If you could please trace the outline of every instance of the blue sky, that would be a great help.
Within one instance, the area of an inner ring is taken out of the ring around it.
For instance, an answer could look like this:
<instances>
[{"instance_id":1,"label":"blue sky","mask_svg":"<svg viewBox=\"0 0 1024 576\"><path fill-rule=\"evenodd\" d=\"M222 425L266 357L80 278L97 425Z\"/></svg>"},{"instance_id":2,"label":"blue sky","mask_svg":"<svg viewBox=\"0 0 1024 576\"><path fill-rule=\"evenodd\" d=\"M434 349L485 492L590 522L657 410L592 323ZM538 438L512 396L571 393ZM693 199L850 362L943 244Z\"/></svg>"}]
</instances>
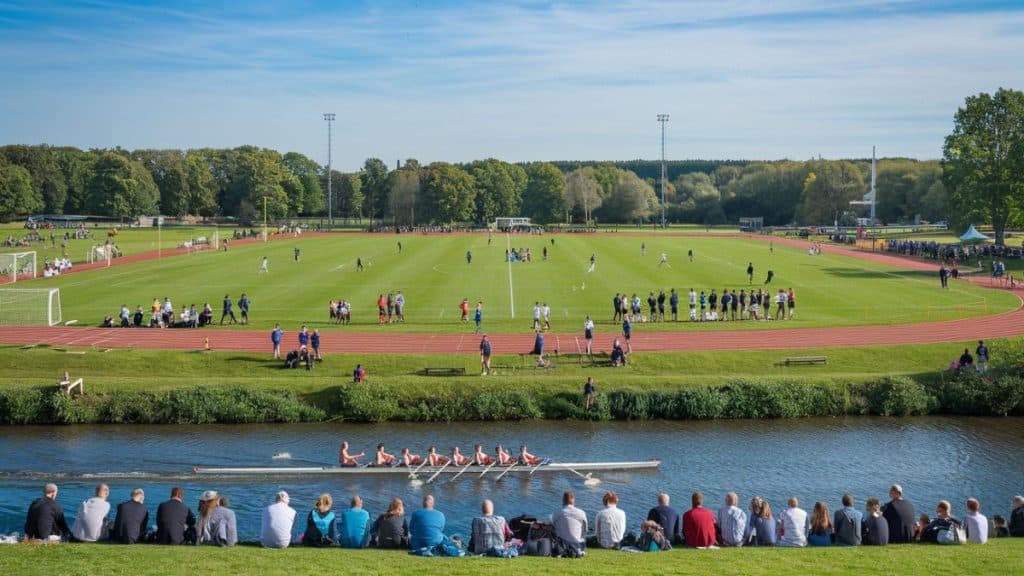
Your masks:
<instances>
[{"instance_id":1,"label":"blue sky","mask_svg":"<svg viewBox=\"0 0 1024 576\"><path fill-rule=\"evenodd\" d=\"M507 161L658 158L661 150L657 113L669 113L665 153L669 159L710 158L760 159L868 156L874 143L882 156L939 157L955 111L967 95L1004 87L1024 90L1024 1L821 0L644 2L637 1L483 2L448 0L412 2L232 2L0 1L0 142L135 148L227 147L248 144L304 153L322 164L327 160L325 111L336 113L334 163L339 169L354 170L367 158L466 161L493 156Z\"/></svg>"}]
</instances>

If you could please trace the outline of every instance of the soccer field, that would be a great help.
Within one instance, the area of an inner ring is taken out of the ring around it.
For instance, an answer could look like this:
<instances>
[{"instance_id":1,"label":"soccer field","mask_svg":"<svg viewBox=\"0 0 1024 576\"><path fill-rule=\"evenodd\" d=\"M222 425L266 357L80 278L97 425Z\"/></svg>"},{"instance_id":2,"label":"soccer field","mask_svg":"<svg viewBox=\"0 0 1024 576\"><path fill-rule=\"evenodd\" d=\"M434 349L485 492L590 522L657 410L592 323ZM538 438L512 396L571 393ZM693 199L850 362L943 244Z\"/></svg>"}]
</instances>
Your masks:
<instances>
[{"instance_id":1,"label":"soccer field","mask_svg":"<svg viewBox=\"0 0 1024 576\"><path fill-rule=\"evenodd\" d=\"M765 240L604 232L595 234L495 235L489 244L487 235L345 234L276 239L268 243L233 245L228 252L205 251L34 281L32 287L61 287L65 318L87 325L99 324L105 315L116 316L122 303L147 310L154 298L170 297L177 312L183 305L211 303L217 322L225 293L235 301L245 291L252 301L250 329L268 329L279 322L286 328L330 326L327 301L340 298L352 302L352 325L334 329L424 332L472 331L472 325L459 322L461 299L484 302L484 330L500 332L530 331L534 302L551 305L553 331L580 332L586 315L591 315L604 333L611 330L611 302L615 292L636 293L645 304L648 292L675 289L680 295L681 320L686 318L688 291L761 288L769 268L776 273L769 289L795 289L798 318L786 322L645 323L638 330L698 330L888 324L971 317L1010 310L1020 304L1014 295L955 282L946 292L940 289L936 273L907 271L830 253L810 257L804 250L775 243L772 251ZM405 324L377 327L376 300L379 294L401 290L407 300ZM531 249L532 263L506 263L506 248ZM752 286L745 275L748 261L756 268ZM259 274L261 257L267 256L269 273ZM596 261L593 272L588 272L592 253ZM659 266L661 253L667 256L667 265ZM298 261L293 257L296 247L302 252ZM357 271L357 259L365 268Z\"/></svg>"}]
</instances>

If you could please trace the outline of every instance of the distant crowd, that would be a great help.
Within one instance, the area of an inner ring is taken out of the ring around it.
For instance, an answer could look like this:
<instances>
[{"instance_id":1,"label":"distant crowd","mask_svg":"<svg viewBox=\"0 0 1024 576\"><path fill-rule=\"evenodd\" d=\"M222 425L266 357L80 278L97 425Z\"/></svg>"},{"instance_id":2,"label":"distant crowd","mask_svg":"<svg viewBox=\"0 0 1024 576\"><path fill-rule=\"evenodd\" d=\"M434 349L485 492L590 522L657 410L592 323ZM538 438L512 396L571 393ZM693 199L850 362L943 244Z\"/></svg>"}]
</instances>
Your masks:
<instances>
[{"instance_id":1,"label":"distant crowd","mask_svg":"<svg viewBox=\"0 0 1024 576\"><path fill-rule=\"evenodd\" d=\"M294 546L403 549L418 555L460 556L469 554L511 557L525 555L583 557L588 547L650 552L681 546L701 549L721 547L766 546L786 547L883 545L919 542L943 544L985 544L990 537L1024 537L1024 496L1014 496L1008 522L999 514L988 520L976 498L967 498L963 519L954 517L951 502L939 500L932 516L918 513L899 485L891 485L887 504L871 496L860 511L852 495L845 493L833 514L826 501L815 502L810 512L801 508L799 500L792 496L777 514L766 498L754 496L745 511L736 492L728 492L719 510L707 508L703 492L692 493L689 510L682 514L671 505L669 494L662 493L642 521L630 524L614 490L606 492L591 525L588 513L577 507L573 491L565 491L561 506L547 521L526 515L507 520L496 513L492 500L483 500L479 514L468 523L469 542L453 535L445 514L436 508L434 495L424 496L421 508L407 515L402 500L394 497L385 511L372 520L359 495L351 496L349 508L335 511L331 494L322 493L310 507L303 523L285 491L280 491L262 513L259 544L270 549ZM236 517L226 497L211 489L200 494L196 515L185 502L184 490L176 486L156 510L155 529L151 529L143 488L132 489L129 499L117 505L112 522L109 487L100 483L93 496L80 504L74 522L69 527L54 484L45 485L42 496L29 505L23 539L51 541L181 544L232 546L238 542Z\"/></svg>"},{"instance_id":2,"label":"distant crowd","mask_svg":"<svg viewBox=\"0 0 1024 576\"><path fill-rule=\"evenodd\" d=\"M159 298L155 298L149 308L149 316L147 320L145 311L141 305L136 306L135 312L131 312L126 304L122 304L116 318L112 316L106 316L101 325L102 327L169 328L200 328L214 323L214 313L211 305L205 301L200 311L194 303L189 306L183 306L177 314L170 297L165 297L162 302ZM237 302L240 315L240 321L235 314L235 304L230 295L225 293L222 304L221 326L227 321L231 324L248 324L251 301L243 291Z\"/></svg>"},{"instance_id":3,"label":"distant crowd","mask_svg":"<svg viewBox=\"0 0 1024 576\"><path fill-rule=\"evenodd\" d=\"M687 296L690 321L782 320L795 318L796 296L793 288L779 290L773 295L770 290L759 288L755 291L723 289L721 293L714 290L697 292L691 288ZM679 311L680 295L672 288L668 294L662 289L656 295L654 291L649 292L645 302L635 293L628 297L626 293L616 293L612 300L613 308L612 322L633 323L679 321Z\"/></svg>"}]
</instances>

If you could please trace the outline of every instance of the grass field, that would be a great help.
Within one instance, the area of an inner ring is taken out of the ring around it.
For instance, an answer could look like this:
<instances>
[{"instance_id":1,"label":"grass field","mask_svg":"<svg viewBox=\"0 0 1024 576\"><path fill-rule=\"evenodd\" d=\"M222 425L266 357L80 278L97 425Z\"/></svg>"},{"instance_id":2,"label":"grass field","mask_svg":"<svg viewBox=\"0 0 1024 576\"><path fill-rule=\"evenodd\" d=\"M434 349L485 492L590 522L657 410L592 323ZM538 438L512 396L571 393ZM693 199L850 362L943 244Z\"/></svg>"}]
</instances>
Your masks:
<instances>
[{"instance_id":1,"label":"grass field","mask_svg":"<svg viewBox=\"0 0 1024 576\"><path fill-rule=\"evenodd\" d=\"M203 236L211 238L217 229L213 227L166 227L159 230L152 228L144 228L120 229L118 234L113 240L126 256L151 251L172 249L189 240ZM73 230L55 229L39 231L46 241L42 244L36 243L29 247L0 247L0 253L32 251L36 251L40 268L45 259L53 259L62 257L62 245L64 232ZM67 255L75 265L86 261L86 256L93 245L103 245L106 241L108 227L103 226L95 228L87 227L92 234L92 238L67 240ZM0 225L0 239L11 235L20 238L28 232L22 226L8 225ZM224 228L219 231L221 238L230 237L236 228ZM51 231L55 237L55 243L51 246L50 237Z\"/></svg>"},{"instance_id":2,"label":"grass field","mask_svg":"<svg viewBox=\"0 0 1024 576\"><path fill-rule=\"evenodd\" d=\"M484 327L491 332L529 332L534 302L547 302L552 307L552 330L577 333L588 313L599 323L610 324L612 295L617 291L640 295L645 311L648 292L675 288L681 295L681 309L685 314L687 290L750 289L745 271L748 262L754 262L755 275L752 287L760 287L769 268L776 272L770 289L794 287L797 297L798 320L772 326L805 327L902 323L970 317L1011 310L1020 304L1014 295L958 283L943 292L931 273L907 271L832 254L810 257L803 250L776 245L773 252L760 240L653 235L641 236L603 232L599 234L495 237L489 246L487 235L398 235L342 234L325 237L287 238L266 243L233 246L229 252L206 251L34 281L32 287L61 287L65 319L77 319L81 324L96 325L106 315L115 315L122 303L147 309L154 298L170 297L175 306L210 303L218 320L224 293L236 300L245 291L252 301L252 329L268 329L278 322L287 327L328 327L328 300L342 298L353 303L353 326L331 330L372 329L418 332L452 332L472 330L458 321L460 300L484 300ZM375 305L378 293L402 290L407 300L406 324L377 328ZM767 324L750 322L693 324L682 322L636 326L638 330L701 330L765 328ZM533 262L508 265L503 259L507 247L532 249ZM258 274L260 258L268 256L270 274ZM595 272L587 273L591 254L597 254ZM658 266L661 252L667 253L669 266ZM293 259L295 248L302 250L300 262ZM694 262L687 261L687 250L694 250ZM357 258L363 261L364 271L356 271ZM548 247L549 259L543 262L542 249ZM641 243L646 244L646 257L640 254ZM473 256L471 265L465 258L468 250Z\"/></svg>"},{"instance_id":3,"label":"grass field","mask_svg":"<svg viewBox=\"0 0 1024 576\"><path fill-rule=\"evenodd\" d=\"M760 548L725 549L714 551L676 550L660 553L635 554L591 549L584 558L576 560L524 557L512 560L488 558L421 558L394 551L293 548L278 551L245 546L231 548L197 547L74 545L0 547L0 562L6 575L53 574L76 574L190 575L198 572L214 574L321 574L326 570L342 568L346 574L501 575L515 573L601 576L627 574L720 574L785 576L797 575L980 574L1016 574L1024 563L1024 538L991 540L988 544L959 546L913 545L850 548L842 547L794 549Z\"/></svg>"},{"instance_id":4,"label":"grass field","mask_svg":"<svg viewBox=\"0 0 1024 576\"><path fill-rule=\"evenodd\" d=\"M809 349L800 353L828 356L828 365L786 367L778 364L788 353L778 351L634 353L628 366L619 368L581 366L575 357L559 358L555 370L537 370L521 364L518 356L498 355L492 361L498 373L485 379L479 377L479 362L477 354L448 355L442 360L430 355L329 355L311 371L283 369L270 355L233 352L202 353L154 350L108 350L38 347L0 347L0 388L51 387L65 370L85 379L88 393L105 393L123 390L161 390L239 384L252 388L293 390L304 395L318 394L328 387L347 382L357 361L369 368L369 382L376 388L420 394L440 393L451 390L453 385L470 384L476 389L513 390L536 394L578 391L588 375L594 377L601 393L615 389L672 390L689 386L721 384L731 380L762 377L793 380L858 382L886 375L937 375L965 347L973 348L974 342L951 342L951 344ZM1007 366L1018 362L1024 349L1024 338L989 340L993 366ZM467 377L428 377L415 374L420 368L439 365L467 368ZM154 365L168 368L153 370Z\"/></svg>"}]
</instances>

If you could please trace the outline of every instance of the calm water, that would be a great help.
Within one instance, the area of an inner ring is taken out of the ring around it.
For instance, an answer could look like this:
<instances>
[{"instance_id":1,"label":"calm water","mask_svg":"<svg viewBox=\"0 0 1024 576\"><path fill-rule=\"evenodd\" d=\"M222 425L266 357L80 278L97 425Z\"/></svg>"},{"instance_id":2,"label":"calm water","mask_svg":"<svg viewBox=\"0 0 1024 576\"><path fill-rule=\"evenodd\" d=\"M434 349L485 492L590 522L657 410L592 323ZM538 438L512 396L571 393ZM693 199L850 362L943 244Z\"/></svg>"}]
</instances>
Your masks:
<instances>
[{"instance_id":1,"label":"calm water","mask_svg":"<svg viewBox=\"0 0 1024 576\"><path fill-rule=\"evenodd\" d=\"M845 490L854 493L859 509L868 495L884 499L890 482L899 482L920 512L932 513L938 499L950 499L960 516L967 496L979 497L985 514L1008 514L1012 495L1024 492L1024 460L1021 456L1024 419L950 418L933 417L914 419L849 418L766 421L610 423L548 422L512 424L348 425L339 424L252 426L103 426L0 428L0 532L21 531L27 506L47 481L56 481L70 524L80 502L91 495L97 480L89 474L142 472L107 479L113 504L126 500L132 487L143 486L153 522L157 504L166 499L172 485L186 488L186 502L194 507L202 490L215 489L228 496L237 514L241 538L258 536L260 511L280 488L288 491L303 520L319 492L331 492L338 508L357 492L374 518L393 496L402 497L408 510L418 507L422 495L432 492L448 517L449 532L465 534L482 498L495 499L498 513L510 517L523 513L544 517L558 509L562 490L575 489L579 506L592 518L606 489L616 490L633 530L661 491L669 492L677 508L689 508L689 493L701 489L714 509L727 491L736 490L744 502L757 493L779 507L788 496L797 495L807 510L819 498L834 508ZM447 449L458 443L466 454L477 441L492 449L497 442L513 448L526 441L533 453L564 461L634 460L658 457L664 460L660 472L595 474L603 483L590 487L571 474L544 474L528 480L509 475L496 482L496 473L479 480L468 472L453 484L439 477L434 484L415 487L405 478L246 478L205 480L188 476L192 466L326 465L334 462L341 439L370 454L381 440L396 454L404 444L423 454L428 443ZM278 452L291 452L292 461L270 460Z\"/></svg>"}]
</instances>

